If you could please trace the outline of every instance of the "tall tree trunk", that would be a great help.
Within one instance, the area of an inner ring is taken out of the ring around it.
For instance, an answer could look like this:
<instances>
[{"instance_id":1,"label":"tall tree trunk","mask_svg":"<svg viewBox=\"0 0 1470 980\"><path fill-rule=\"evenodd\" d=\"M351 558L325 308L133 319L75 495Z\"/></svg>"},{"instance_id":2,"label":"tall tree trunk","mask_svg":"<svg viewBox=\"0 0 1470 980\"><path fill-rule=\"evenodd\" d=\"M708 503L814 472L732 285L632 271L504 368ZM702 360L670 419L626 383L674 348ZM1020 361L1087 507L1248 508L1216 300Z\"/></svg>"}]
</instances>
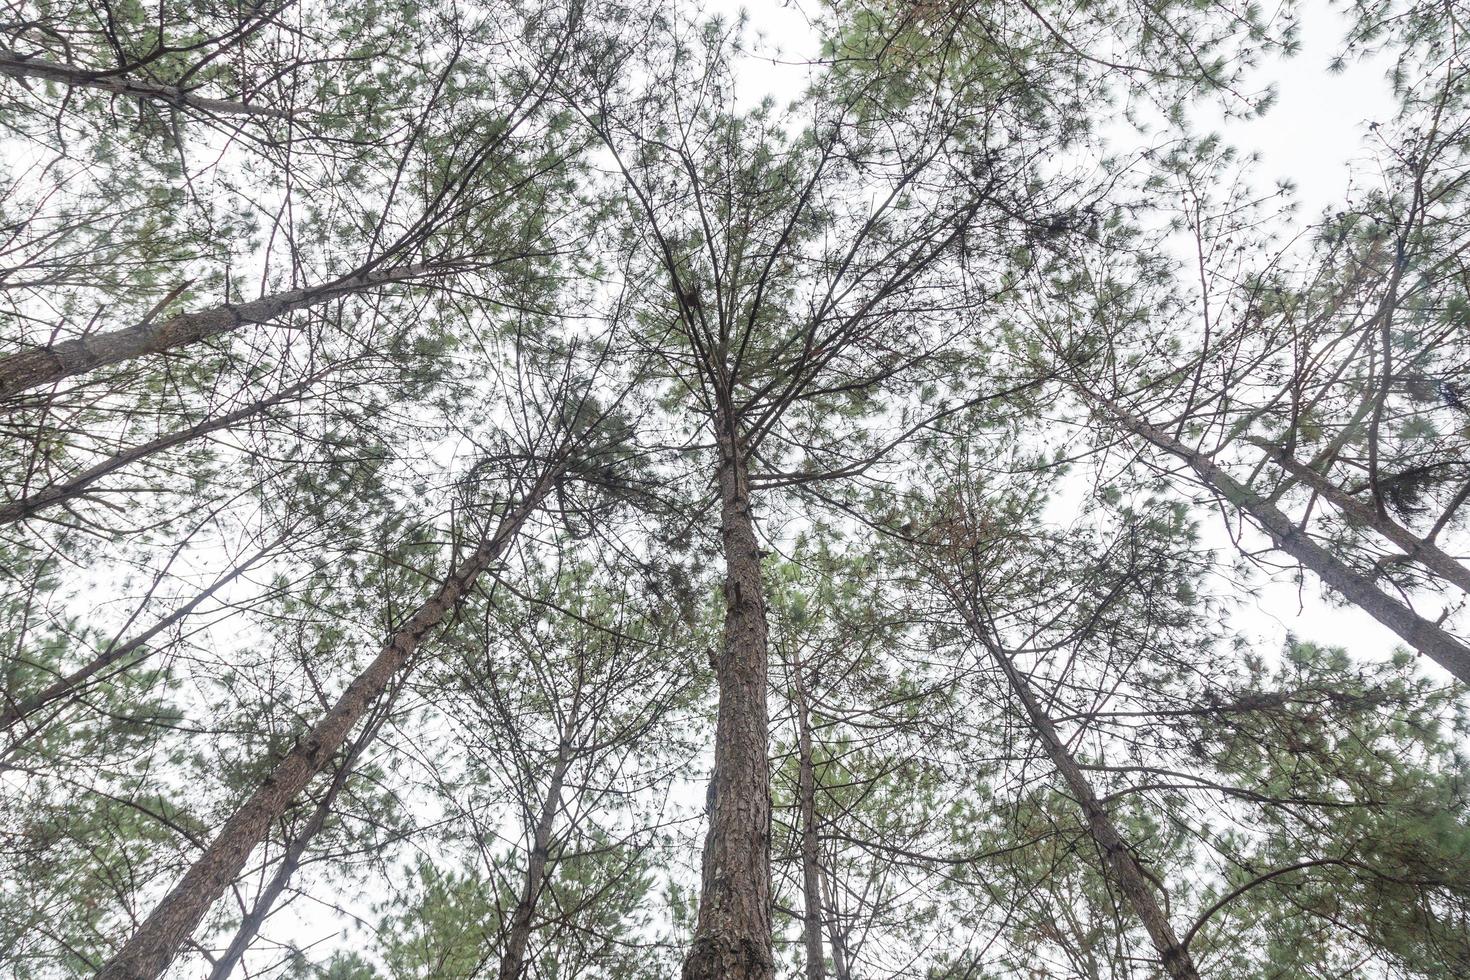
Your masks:
<instances>
[{"instance_id":1,"label":"tall tree trunk","mask_svg":"<svg viewBox=\"0 0 1470 980\"><path fill-rule=\"evenodd\" d=\"M0 525L23 520L46 508L74 499L84 493L96 481L131 464L204 435L227 428L292 398L309 388L313 381L306 381L292 386L236 410L159 437L110 457L61 482L52 484L0 507Z\"/></svg>"},{"instance_id":2,"label":"tall tree trunk","mask_svg":"<svg viewBox=\"0 0 1470 980\"><path fill-rule=\"evenodd\" d=\"M511 918L511 925L499 967L499 980L519 980L523 972L525 954L531 932L535 909L544 884L550 842L561 801L563 782L573 756L565 733L560 744L549 784L532 836L532 848L528 858L525 882Z\"/></svg>"},{"instance_id":3,"label":"tall tree trunk","mask_svg":"<svg viewBox=\"0 0 1470 980\"><path fill-rule=\"evenodd\" d=\"M394 634L374 660L350 684L327 714L298 742L232 816L178 884L163 899L114 958L98 974L100 980L151 980L164 971L207 911L236 876L271 825L342 746L350 731L405 667L425 635L457 608L481 573L495 562L551 488L561 468L548 467L521 501L510 507L494 532L452 572L433 597L418 608L405 626Z\"/></svg>"},{"instance_id":4,"label":"tall tree trunk","mask_svg":"<svg viewBox=\"0 0 1470 980\"><path fill-rule=\"evenodd\" d=\"M338 298L389 285L442 274L443 270L435 266L418 265L349 275L323 285L287 291L240 304L227 303L207 310L178 314L155 324L150 318L134 326L115 331L83 337L25 351L0 359L0 399L34 387L54 383L69 377L145 355L165 353L214 336L227 333L243 325L268 322L287 313Z\"/></svg>"},{"instance_id":5,"label":"tall tree trunk","mask_svg":"<svg viewBox=\"0 0 1470 980\"><path fill-rule=\"evenodd\" d=\"M1322 497L1355 522L1374 531L1403 550L1406 558L1417 563L1465 592L1470 593L1470 568L1440 549L1431 541L1418 535L1372 507L1356 499L1312 467L1298 460L1283 448L1259 439L1250 439L1252 443L1263 449L1284 471Z\"/></svg>"},{"instance_id":6,"label":"tall tree trunk","mask_svg":"<svg viewBox=\"0 0 1470 980\"><path fill-rule=\"evenodd\" d=\"M298 868L308 846L324 826L338 795L350 776L359 754L376 734L378 724L369 724L354 742L305 826L289 843L286 852L271 879L241 923L230 945L211 970L208 980L228 980L269 916L277 900Z\"/></svg>"},{"instance_id":7,"label":"tall tree trunk","mask_svg":"<svg viewBox=\"0 0 1470 980\"><path fill-rule=\"evenodd\" d=\"M761 577L761 562L752 515L746 462L733 428L722 419L718 427L721 459L717 480L721 501L721 531L726 568L725 587L726 609L723 644L714 664L719 691L714 767L709 788L710 821L703 851L701 893L696 932L682 969L684 980L769 980L774 976L770 873L770 818L767 691L768 632Z\"/></svg>"},{"instance_id":8,"label":"tall tree trunk","mask_svg":"<svg viewBox=\"0 0 1470 980\"><path fill-rule=\"evenodd\" d=\"M809 980L824 980L826 974L821 893L821 870L816 814L816 783L808 703L802 669L799 663L796 669L798 738L798 789L804 900L804 937L806 957L806 975Z\"/></svg>"},{"instance_id":9,"label":"tall tree trunk","mask_svg":"<svg viewBox=\"0 0 1470 980\"><path fill-rule=\"evenodd\" d=\"M1126 412L1108 399L1082 390L1083 396L1111 416L1120 426L1188 464L1202 482L1249 515L1270 535L1277 548L1288 554L1349 600L1463 682L1470 683L1470 649L1450 633L1377 588L1371 579L1348 566L1317 543L1282 511L1231 477L1208 456L1182 444L1157 427Z\"/></svg>"},{"instance_id":10,"label":"tall tree trunk","mask_svg":"<svg viewBox=\"0 0 1470 980\"><path fill-rule=\"evenodd\" d=\"M208 98L178 87L127 78L118 72L98 71L24 55L11 50L0 48L0 74L21 78L35 78L75 87L90 88L120 96L143 99L191 109L210 115L240 115L283 119L288 117L287 113L277 109L231 100Z\"/></svg>"},{"instance_id":11,"label":"tall tree trunk","mask_svg":"<svg viewBox=\"0 0 1470 980\"><path fill-rule=\"evenodd\" d=\"M1001 669L1048 756L1082 809L1089 833L1104 856L1104 869L1141 921L1160 957L1165 970L1173 980L1199 980L1199 975L1187 949L1179 940L1155 895L1153 884L1138 863L1125 839L1115 825L1107 809L1098 799L1089 781L1070 753L1045 709L1037 700L1029 684L997 642L992 642L964 596L951 586L950 591L971 629L987 648Z\"/></svg>"}]
</instances>

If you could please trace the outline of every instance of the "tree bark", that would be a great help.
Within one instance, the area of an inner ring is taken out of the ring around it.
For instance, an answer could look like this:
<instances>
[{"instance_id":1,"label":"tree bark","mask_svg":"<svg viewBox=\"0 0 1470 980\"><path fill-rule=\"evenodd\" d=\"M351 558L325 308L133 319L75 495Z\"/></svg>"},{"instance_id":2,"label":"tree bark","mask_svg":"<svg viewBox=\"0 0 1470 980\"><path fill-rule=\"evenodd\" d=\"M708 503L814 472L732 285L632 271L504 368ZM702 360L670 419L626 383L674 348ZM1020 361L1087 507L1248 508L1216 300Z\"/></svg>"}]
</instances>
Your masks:
<instances>
[{"instance_id":1,"label":"tree bark","mask_svg":"<svg viewBox=\"0 0 1470 980\"><path fill-rule=\"evenodd\" d=\"M150 318L129 328L64 341L53 345L31 349L0 359L0 398L144 355L165 353L211 337L230 332L245 324L264 323L293 311L375 288L443 274L442 268L418 265L384 271L353 274L323 285L283 292L241 304L228 304L190 313L181 313L154 324Z\"/></svg>"},{"instance_id":2,"label":"tree bark","mask_svg":"<svg viewBox=\"0 0 1470 980\"><path fill-rule=\"evenodd\" d=\"M1173 980L1199 980L1199 975L1187 949L1179 940L1155 895L1153 886L1081 769L1077 764L1044 708L1036 699L1029 683L998 644L991 642L963 595L951 590L970 628L985 645L1001 669L1050 759L1082 809L1089 833L1103 855L1105 873L1112 879L1144 926L1161 959L1164 969Z\"/></svg>"},{"instance_id":3,"label":"tree bark","mask_svg":"<svg viewBox=\"0 0 1470 980\"><path fill-rule=\"evenodd\" d=\"M1309 569L1328 585L1463 682L1470 683L1470 649L1448 632L1377 588L1372 580L1343 563L1304 532L1290 517L1230 476L1209 457L1182 444L1148 422L1135 417L1105 398L1083 391L1083 396L1105 410L1120 426L1188 464L1202 482L1252 518L1266 531L1277 547Z\"/></svg>"},{"instance_id":4,"label":"tree bark","mask_svg":"<svg viewBox=\"0 0 1470 980\"><path fill-rule=\"evenodd\" d=\"M96 481L133 463L206 434L224 429L260 413L297 395L311 386L307 381L287 388L267 398L258 400L239 409L175 432L164 435L110 457L61 482L49 485L20 499L0 507L0 525L21 521L46 508L74 499L85 492Z\"/></svg>"},{"instance_id":5,"label":"tree bark","mask_svg":"<svg viewBox=\"0 0 1470 980\"><path fill-rule=\"evenodd\" d=\"M455 568L432 598L420 606L402 629L393 634L376 658L356 677L325 716L299 740L248 799L235 812L183 878L158 905L119 952L98 974L99 980L152 980L165 970L211 906L234 879L270 826L338 751L357 722L403 670L425 635L454 611L482 572L495 562L551 488L559 469L547 468L521 501L508 510L493 534L482 540L475 552Z\"/></svg>"},{"instance_id":6,"label":"tree bark","mask_svg":"<svg viewBox=\"0 0 1470 980\"><path fill-rule=\"evenodd\" d=\"M306 825L290 842L282 859L270 881L241 923L230 945L211 970L208 980L228 980L269 916L277 900L298 868L308 846L324 826L336 798L350 776L357 757L376 732L376 726L370 726L355 741L326 792L319 801Z\"/></svg>"},{"instance_id":7,"label":"tree bark","mask_svg":"<svg viewBox=\"0 0 1470 980\"><path fill-rule=\"evenodd\" d=\"M144 99L214 115L239 115L279 119L290 118L284 111L237 101L204 97L175 86L131 79L115 71L99 71L51 61L0 48L0 74L21 78L34 78L61 83L68 86L94 89L120 96Z\"/></svg>"},{"instance_id":8,"label":"tree bark","mask_svg":"<svg viewBox=\"0 0 1470 980\"><path fill-rule=\"evenodd\" d=\"M804 898L804 937L806 957L806 975L809 980L825 980L826 970L823 936L823 914L821 896L821 873L816 814L816 785L811 732L807 698L801 666L797 665L798 777L799 816Z\"/></svg>"},{"instance_id":9,"label":"tree bark","mask_svg":"<svg viewBox=\"0 0 1470 980\"><path fill-rule=\"evenodd\" d=\"M714 664L719 693L714 766L710 787L710 821L703 851L701 897L695 934L682 969L684 980L770 980L774 976L770 873L770 817L767 691L768 628L762 588L761 559L754 528L746 463L732 425L722 418L718 423L721 460L717 480L721 501L721 531L726 568L725 587L726 609L723 644Z\"/></svg>"},{"instance_id":10,"label":"tree bark","mask_svg":"<svg viewBox=\"0 0 1470 980\"><path fill-rule=\"evenodd\" d=\"M534 914L545 880L549 846L561 800L563 782L572 757L565 735L560 745L548 788L532 836L532 848L528 858L526 875L522 891L511 918L511 925L499 967L499 980L518 980L523 975L525 954L531 932Z\"/></svg>"},{"instance_id":11,"label":"tree bark","mask_svg":"<svg viewBox=\"0 0 1470 980\"><path fill-rule=\"evenodd\" d=\"M1403 550L1407 558L1466 592L1470 594L1470 569L1429 541L1353 497L1316 470L1298 460L1284 449L1259 439L1251 439L1253 443L1263 449L1283 470L1321 496L1353 521L1374 531Z\"/></svg>"}]
</instances>

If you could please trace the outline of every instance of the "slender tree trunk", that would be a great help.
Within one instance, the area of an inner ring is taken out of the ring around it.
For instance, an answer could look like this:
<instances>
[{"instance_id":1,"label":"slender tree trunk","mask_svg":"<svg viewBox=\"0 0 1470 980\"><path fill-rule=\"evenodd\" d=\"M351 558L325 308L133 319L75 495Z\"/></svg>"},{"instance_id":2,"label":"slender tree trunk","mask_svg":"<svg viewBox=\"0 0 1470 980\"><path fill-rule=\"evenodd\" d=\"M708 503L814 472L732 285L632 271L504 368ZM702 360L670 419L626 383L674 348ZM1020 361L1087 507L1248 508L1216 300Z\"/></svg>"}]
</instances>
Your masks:
<instances>
[{"instance_id":1,"label":"slender tree trunk","mask_svg":"<svg viewBox=\"0 0 1470 980\"><path fill-rule=\"evenodd\" d=\"M19 78L33 78L56 82L69 86L95 89L120 96L144 99L182 108L186 107L211 115L239 115L283 119L288 118L288 114L279 110L238 101L203 97L178 87L131 79L115 72L97 71L24 55L11 50L0 48L0 73Z\"/></svg>"},{"instance_id":2,"label":"slender tree trunk","mask_svg":"<svg viewBox=\"0 0 1470 980\"><path fill-rule=\"evenodd\" d=\"M726 608L724 639L715 666L719 695L714 767L710 787L710 821L703 852L701 897L694 939L683 966L684 980L770 980L774 976L770 880L770 818L767 689L768 632L761 577L761 558L755 533L746 465L738 441L723 419L719 423L721 462L717 478L721 502L721 528L726 570L725 586Z\"/></svg>"},{"instance_id":3,"label":"slender tree trunk","mask_svg":"<svg viewBox=\"0 0 1470 980\"><path fill-rule=\"evenodd\" d=\"M1175 980L1200 980L1188 950L1179 940L1156 898L1153 885L1138 863L1131 850L1058 733L1049 715L1036 698L1029 683L998 644L989 641L985 631L963 596L955 592L955 597L970 627L986 646L1001 669L1050 759L1082 809L1089 833L1103 854L1106 871L1144 925L1168 975Z\"/></svg>"},{"instance_id":4,"label":"slender tree trunk","mask_svg":"<svg viewBox=\"0 0 1470 980\"><path fill-rule=\"evenodd\" d=\"M548 788L532 836L532 848L528 858L526 875L522 891L511 918L511 925L499 969L499 980L519 980L523 973L525 954L531 932L534 914L545 880L549 846L561 800L563 782L571 761L570 747L564 735L560 745Z\"/></svg>"},{"instance_id":5,"label":"slender tree trunk","mask_svg":"<svg viewBox=\"0 0 1470 980\"><path fill-rule=\"evenodd\" d=\"M275 904L299 866L302 857L311 840L322 828L329 813L330 803L325 799L318 805L308 825L291 841L288 850L271 879L241 923L228 949L217 961L209 975L208 980L228 980L257 936L261 927L270 914Z\"/></svg>"},{"instance_id":6,"label":"slender tree trunk","mask_svg":"<svg viewBox=\"0 0 1470 980\"><path fill-rule=\"evenodd\" d=\"M360 753L376 733L377 725L370 725L355 741L336 773L329 787L317 804L308 822L290 842L284 855L273 876L241 923L230 945L211 970L208 980L227 980L238 965L297 869L310 843L323 828L339 793L349 777Z\"/></svg>"},{"instance_id":7,"label":"slender tree trunk","mask_svg":"<svg viewBox=\"0 0 1470 980\"><path fill-rule=\"evenodd\" d=\"M224 304L210 309L175 315L155 324L150 318L125 329L92 335L29 350L0 359L0 398L144 355L165 353L211 337L227 333L245 324L264 323L295 310L305 308L337 298L411 280L427 278L442 273L438 267L419 265L347 276L324 285L287 291L240 304Z\"/></svg>"},{"instance_id":8,"label":"slender tree trunk","mask_svg":"<svg viewBox=\"0 0 1470 980\"><path fill-rule=\"evenodd\" d=\"M816 783L808 704L802 671L799 664L797 668L798 775L799 816L804 897L804 936L806 956L806 975L809 980L825 980L825 953L822 933L824 920L821 897L821 873L816 814Z\"/></svg>"},{"instance_id":9,"label":"slender tree trunk","mask_svg":"<svg viewBox=\"0 0 1470 980\"><path fill-rule=\"evenodd\" d=\"M4 731L21 720L52 703L75 694L98 674L146 647L149 642L184 619L221 589L242 575L281 544L284 539L277 539L223 575L192 599L134 638L117 646L110 646L79 669L59 679L30 698L8 704L0 713L0 731ZM139 659L148 655L146 650Z\"/></svg>"},{"instance_id":10,"label":"slender tree trunk","mask_svg":"<svg viewBox=\"0 0 1470 980\"><path fill-rule=\"evenodd\" d=\"M1130 414L1107 399L1084 391L1083 396L1105 410L1120 426L1188 464L1200 480L1250 516L1267 532L1278 548L1293 557L1327 584L1460 680L1470 684L1470 648L1442 628L1380 590L1371 579L1349 567L1317 543L1283 512L1231 477L1209 457L1178 442L1162 430Z\"/></svg>"},{"instance_id":11,"label":"slender tree trunk","mask_svg":"<svg viewBox=\"0 0 1470 980\"><path fill-rule=\"evenodd\" d=\"M131 464L204 435L227 428L285 401L306 390L312 382L304 382L289 387L267 398L261 399L236 410L159 437L106 459L61 482L49 485L13 502L0 506L0 525L16 522L30 517L44 509L76 498L84 493L96 481Z\"/></svg>"},{"instance_id":12,"label":"slender tree trunk","mask_svg":"<svg viewBox=\"0 0 1470 980\"><path fill-rule=\"evenodd\" d=\"M834 972L834 980L851 980L846 945L846 934L841 928L838 920L836 894L835 874L829 866L826 874L822 875L821 884L825 892L824 908L827 918L828 939L832 953Z\"/></svg>"},{"instance_id":13,"label":"slender tree trunk","mask_svg":"<svg viewBox=\"0 0 1470 980\"><path fill-rule=\"evenodd\" d=\"M1251 439L1253 443L1265 450L1282 469L1308 487L1358 524L1369 528L1402 549L1407 557L1465 592L1470 593L1470 569L1429 541L1353 497L1316 470L1298 460L1284 449L1259 439Z\"/></svg>"},{"instance_id":14,"label":"slender tree trunk","mask_svg":"<svg viewBox=\"0 0 1470 980\"><path fill-rule=\"evenodd\" d=\"M186 874L152 912L117 955L98 974L100 980L152 980L166 969L207 911L235 877L271 825L343 745L350 731L403 670L425 635L456 609L481 573L495 562L551 487L560 467L544 471L526 496L507 511L494 533L482 541L476 551L453 570L434 596L418 608L408 622L388 640L381 652L351 683L328 713L292 748L224 826Z\"/></svg>"}]
</instances>

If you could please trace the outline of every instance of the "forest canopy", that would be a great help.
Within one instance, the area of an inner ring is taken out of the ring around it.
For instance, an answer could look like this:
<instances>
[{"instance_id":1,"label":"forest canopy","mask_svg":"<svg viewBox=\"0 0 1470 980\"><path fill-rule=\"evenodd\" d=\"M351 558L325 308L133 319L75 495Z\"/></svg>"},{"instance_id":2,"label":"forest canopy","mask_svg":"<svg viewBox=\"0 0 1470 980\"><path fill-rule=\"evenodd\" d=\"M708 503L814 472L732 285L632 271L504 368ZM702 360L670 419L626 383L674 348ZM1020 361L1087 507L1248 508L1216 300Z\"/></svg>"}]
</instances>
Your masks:
<instances>
[{"instance_id":1,"label":"forest canopy","mask_svg":"<svg viewBox=\"0 0 1470 980\"><path fill-rule=\"evenodd\" d=\"M7 0L0 26L0 976L335 980L624 978L866 980L1263 980L1470 977L1470 11L1454 0L1140 0L672 2L605 0ZM1308 73L1327 113L1359 113L1330 91L1348 71L1371 70L1394 109L1355 125L1353 154L1275 183L1244 134L1276 107L1268 65Z\"/></svg>"}]
</instances>

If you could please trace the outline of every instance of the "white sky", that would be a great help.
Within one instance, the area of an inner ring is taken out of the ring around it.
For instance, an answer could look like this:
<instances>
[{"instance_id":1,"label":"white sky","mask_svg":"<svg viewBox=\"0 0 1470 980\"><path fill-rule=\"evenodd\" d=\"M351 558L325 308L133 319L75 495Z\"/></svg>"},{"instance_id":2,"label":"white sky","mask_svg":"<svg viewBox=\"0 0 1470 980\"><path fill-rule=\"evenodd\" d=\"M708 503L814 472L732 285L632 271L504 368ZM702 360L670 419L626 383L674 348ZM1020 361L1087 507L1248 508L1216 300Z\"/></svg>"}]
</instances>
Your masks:
<instances>
[{"instance_id":1,"label":"white sky","mask_svg":"<svg viewBox=\"0 0 1470 980\"><path fill-rule=\"evenodd\" d=\"M1396 104L1385 76L1391 65L1390 60L1350 61L1341 74L1328 74L1329 64L1338 53L1348 20L1322 0L1313 0L1303 8L1300 54L1290 60L1274 59L1261 67L1261 81L1276 83L1279 99L1268 114L1256 119L1210 125L1236 146L1261 154L1259 173L1266 184L1285 177L1294 181L1304 217L1310 217L1342 198L1347 185L1346 173L1349 162L1364 156L1368 122L1389 120L1396 112Z\"/></svg>"}]
</instances>

